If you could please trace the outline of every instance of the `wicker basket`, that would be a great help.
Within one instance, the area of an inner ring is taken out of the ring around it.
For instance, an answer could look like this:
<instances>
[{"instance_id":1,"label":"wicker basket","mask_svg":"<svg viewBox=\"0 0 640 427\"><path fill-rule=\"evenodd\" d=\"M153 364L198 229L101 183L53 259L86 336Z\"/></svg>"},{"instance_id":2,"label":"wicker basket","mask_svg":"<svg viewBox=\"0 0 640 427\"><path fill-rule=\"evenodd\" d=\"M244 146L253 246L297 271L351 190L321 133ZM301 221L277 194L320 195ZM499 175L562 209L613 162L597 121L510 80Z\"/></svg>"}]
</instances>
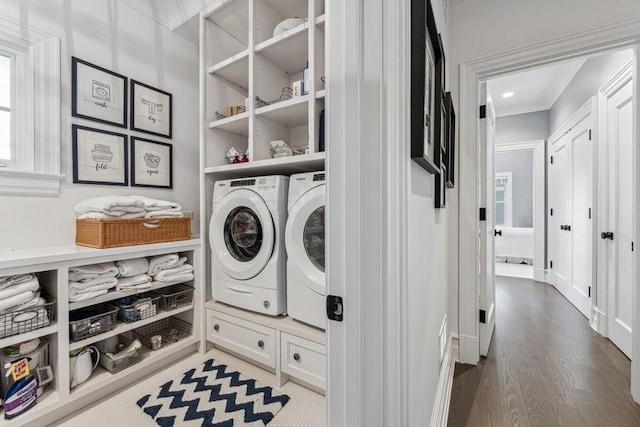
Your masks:
<instances>
[{"instance_id":1,"label":"wicker basket","mask_svg":"<svg viewBox=\"0 0 640 427\"><path fill-rule=\"evenodd\" d=\"M96 248L107 248L165 242L191 239L191 219L187 217L163 217L161 218L142 218L120 219L116 218L102 219L76 219L76 244Z\"/></svg>"}]
</instances>

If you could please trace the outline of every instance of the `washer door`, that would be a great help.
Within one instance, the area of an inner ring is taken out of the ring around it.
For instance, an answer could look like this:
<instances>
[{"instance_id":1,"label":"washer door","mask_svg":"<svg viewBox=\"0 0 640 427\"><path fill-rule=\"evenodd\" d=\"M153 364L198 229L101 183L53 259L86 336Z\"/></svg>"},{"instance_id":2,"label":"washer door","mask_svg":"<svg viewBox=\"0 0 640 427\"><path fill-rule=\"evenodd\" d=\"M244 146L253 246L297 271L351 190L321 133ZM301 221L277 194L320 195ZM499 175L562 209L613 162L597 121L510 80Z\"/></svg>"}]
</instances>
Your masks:
<instances>
[{"instance_id":1,"label":"washer door","mask_svg":"<svg viewBox=\"0 0 640 427\"><path fill-rule=\"evenodd\" d=\"M297 265L303 274L301 278L306 286L317 294L326 295L325 268L325 219L324 215L325 205L325 186L321 185L312 189L299 198L290 211L285 234L285 243L289 260Z\"/></svg>"},{"instance_id":2,"label":"washer door","mask_svg":"<svg viewBox=\"0 0 640 427\"><path fill-rule=\"evenodd\" d=\"M262 271L269 261L273 252L275 239L275 233L273 220L265 201L253 191L246 189L239 189L228 194L214 207L211 219L209 233L211 248L217 255L220 260L222 270L229 276L238 280L246 280L254 277Z\"/></svg>"}]
</instances>

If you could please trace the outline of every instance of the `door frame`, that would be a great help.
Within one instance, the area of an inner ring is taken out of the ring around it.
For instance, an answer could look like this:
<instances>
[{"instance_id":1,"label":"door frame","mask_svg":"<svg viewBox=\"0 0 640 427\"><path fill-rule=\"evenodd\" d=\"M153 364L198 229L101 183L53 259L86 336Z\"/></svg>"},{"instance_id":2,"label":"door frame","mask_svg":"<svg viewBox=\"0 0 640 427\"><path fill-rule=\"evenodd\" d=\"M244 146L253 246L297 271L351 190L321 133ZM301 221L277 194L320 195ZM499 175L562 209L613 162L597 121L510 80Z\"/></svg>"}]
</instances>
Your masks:
<instances>
[{"instance_id":1,"label":"door frame","mask_svg":"<svg viewBox=\"0 0 640 427\"><path fill-rule=\"evenodd\" d=\"M534 239L534 280L540 282L546 282L545 257L545 182L546 175L545 167L545 139L525 141L496 143L494 149L494 153L533 149L533 217Z\"/></svg>"},{"instance_id":2,"label":"door frame","mask_svg":"<svg viewBox=\"0 0 640 427\"><path fill-rule=\"evenodd\" d=\"M460 63L460 139L461 143L460 186L460 218L459 253L460 259L478 259L476 240L479 224L477 152L479 89L479 82L497 76L587 55L593 55L617 49L634 47L636 59L639 51L637 45L640 41L640 18L626 21L555 39ZM463 363L477 364L480 356L478 303L479 287L479 276L473 263L459 263L459 360ZM632 344L633 354L640 355L640 317L637 312L640 294L637 284L637 266L640 260L640 251L637 251L634 272L633 303L633 335ZM635 357L631 363L631 393L634 400L640 403L640 357ZM634 172L639 163L637 146L639 121L637 105L640 85L634 85L634 121L633 126L634 150ZM636 208L634 230L635 241L639 241L637 224L640 219L640 212ZM640 174L636 173L635 180L636 188L640 189ZM638 81L638 67L634 65L634 78Z\"/></svg>"}]
</instances>

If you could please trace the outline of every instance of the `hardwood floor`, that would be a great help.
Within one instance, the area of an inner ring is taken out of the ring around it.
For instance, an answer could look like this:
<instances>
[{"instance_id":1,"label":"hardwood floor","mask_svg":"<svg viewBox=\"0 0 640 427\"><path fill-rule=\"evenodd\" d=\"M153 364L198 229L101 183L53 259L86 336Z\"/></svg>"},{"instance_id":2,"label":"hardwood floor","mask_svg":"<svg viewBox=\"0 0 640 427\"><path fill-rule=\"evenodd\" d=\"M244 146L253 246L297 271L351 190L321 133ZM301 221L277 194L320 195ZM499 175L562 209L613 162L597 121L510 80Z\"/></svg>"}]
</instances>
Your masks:
<instances>
[{"instance_id":1,"label":"hardwood floor","mask_svg":"<svg viewBox=\"0 0 640 427\"><path fill-rule=\"evenodd\" d=\"M640 407L633 402L630 395L630 361L608 340L599 335L591 329L586 318L581 314L552 286L525 279L496 276L496 326L488 357L482 359L477 366L456 364L449 415L449 426L604 426L640 426Z\"/></svg>"}]
</instances>

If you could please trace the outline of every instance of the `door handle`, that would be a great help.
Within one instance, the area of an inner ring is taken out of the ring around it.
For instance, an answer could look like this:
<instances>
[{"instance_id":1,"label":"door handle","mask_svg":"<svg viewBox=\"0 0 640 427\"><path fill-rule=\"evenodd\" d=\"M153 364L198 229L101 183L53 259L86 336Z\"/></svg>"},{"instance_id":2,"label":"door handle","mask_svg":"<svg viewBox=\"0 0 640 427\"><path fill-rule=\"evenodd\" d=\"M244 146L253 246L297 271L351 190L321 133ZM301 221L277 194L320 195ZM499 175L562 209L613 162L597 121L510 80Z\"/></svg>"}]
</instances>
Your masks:
<instances>
[{"instance_id":1,"label":"door handle","mask_svg":"<svg viewBox=\"0 0 640 427\"><path fill-rule=\"evenodd\" d=\"M502 230L499 230L495 229L494 232L494 236L502 236Z\"/></svg>"},{"instance_id":2,"label":"door handle","mask_svg":"<svg viewBox=\"0 0 640 427\"><path fill-rule=\"evenodd\" d=\"M614 236L613 232L602 232L601 234L601 238L604 239L606 239L613 240L613 236Z\"/></svg>"},{"instance_id":3,"label":"door handle","mask_svg":"<svg viewBox=\"0 0 640 427\"><path fill-rule=\"evenodd\" d=\"M567 231L571 231L571 226L569 225L565 225L565 230Z\"/></svg>"}]
</instances>

